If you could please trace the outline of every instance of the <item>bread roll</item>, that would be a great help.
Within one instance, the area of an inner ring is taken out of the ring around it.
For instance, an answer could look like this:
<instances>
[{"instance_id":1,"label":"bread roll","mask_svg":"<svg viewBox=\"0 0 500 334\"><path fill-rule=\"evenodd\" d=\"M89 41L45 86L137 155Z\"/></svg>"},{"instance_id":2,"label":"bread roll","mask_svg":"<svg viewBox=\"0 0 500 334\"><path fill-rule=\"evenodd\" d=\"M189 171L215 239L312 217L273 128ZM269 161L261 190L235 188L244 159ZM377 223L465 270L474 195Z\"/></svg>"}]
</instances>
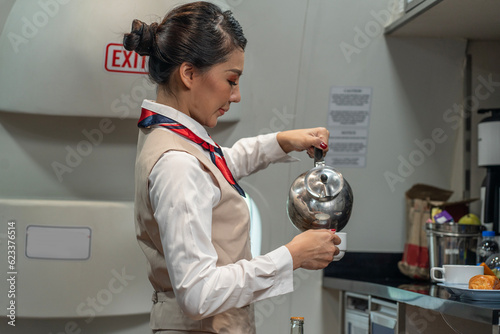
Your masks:
<instances>
[{"instance_id":1,"label":"bread roll","mask_svg":"<svg viewBox=\"0 0 500 334\"><path fill-rule=\"evenodd\" d=\"M486 290L500 289L500 283L499 279L495 276L489 275L477 275L472 277L469 281L469 289L488 289Z\"/></svg>"}]
</instances>

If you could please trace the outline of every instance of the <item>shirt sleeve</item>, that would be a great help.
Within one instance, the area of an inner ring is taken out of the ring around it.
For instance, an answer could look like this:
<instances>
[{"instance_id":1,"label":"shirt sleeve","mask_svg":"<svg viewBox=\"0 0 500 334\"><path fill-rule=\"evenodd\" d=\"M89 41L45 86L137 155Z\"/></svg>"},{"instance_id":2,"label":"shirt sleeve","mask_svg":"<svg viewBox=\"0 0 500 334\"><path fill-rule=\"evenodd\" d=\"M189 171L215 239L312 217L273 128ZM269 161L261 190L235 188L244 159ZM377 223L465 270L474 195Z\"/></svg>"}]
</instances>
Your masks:
<instances>
[{"instance_id":1,"label":"shirt sleeve","mask_svg":"<svg viewBox=\"0 0 500 334\"><path fill-rule=\"evenodd\" d=\"M244 138L239 140L230 148L222 148L228 166L236 180L240 179L267 167L270 163L285 162L291 162L299 160L286 154L279 145L277 138L277 133L261 135L256 137Z\"/></svg>"},{"instance_id":2,"label":"shirt sleeve","mask_svg":"<svg viewBox=\"0 0 500 334\"><path fill-rule=\"evenodd\" d=\"M158 223L167 266L176 298L184 312L193 319L200 319L223 312L231 308L244 306L262 299L279 295L293 291L293 261L287 248L283 246L265 255L259 256L251 260L241 260L233 264L217 267L217 254L211 242L212 208L220 201L220 191L213 182L209 173L205 172L197 159L188 153L171 151L162 156L153 169L149 177L150 187L150 195L155 217Z\"/></svg>"}]
</instances>

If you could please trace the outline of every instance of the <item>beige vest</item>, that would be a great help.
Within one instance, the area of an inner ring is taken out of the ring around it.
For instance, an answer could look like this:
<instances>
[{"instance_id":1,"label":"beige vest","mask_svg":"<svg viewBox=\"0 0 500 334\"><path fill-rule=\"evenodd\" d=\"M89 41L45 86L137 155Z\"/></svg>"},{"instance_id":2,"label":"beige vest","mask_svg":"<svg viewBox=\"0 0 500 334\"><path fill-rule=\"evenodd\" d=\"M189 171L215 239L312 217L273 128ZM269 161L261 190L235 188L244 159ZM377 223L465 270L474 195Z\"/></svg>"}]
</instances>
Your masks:
<instances>
[{"instance_id":1,"label":"beige vest","mask_svg":"<svg viewBox=\"0 0 500 334\"><path fill-rule=\"evenodd\" d=\"M187 152L198 159L204 171L210 174L221 191L221 200L212 212L212 243L218 255L217 266L222 266L233 263L239 260L251 258L249 235L250 220L248 207L245 201L227 181L218 169L195 145L168 131L161 129L141 129L139 135L137 157L135 171L135 215L137 239L149 262L148 275L155 292L153 296L153 304L150 323L153 330L173 330L190 332L217 333L255 333L253 307L249 306L238 309L232 309L218 315L201 320L193 320L184 315L177 303L173 292L162 248L158 224L155 219L149 197L148 178L152 169L163 153L172 150Z\"/></svg>"}]
</instances>

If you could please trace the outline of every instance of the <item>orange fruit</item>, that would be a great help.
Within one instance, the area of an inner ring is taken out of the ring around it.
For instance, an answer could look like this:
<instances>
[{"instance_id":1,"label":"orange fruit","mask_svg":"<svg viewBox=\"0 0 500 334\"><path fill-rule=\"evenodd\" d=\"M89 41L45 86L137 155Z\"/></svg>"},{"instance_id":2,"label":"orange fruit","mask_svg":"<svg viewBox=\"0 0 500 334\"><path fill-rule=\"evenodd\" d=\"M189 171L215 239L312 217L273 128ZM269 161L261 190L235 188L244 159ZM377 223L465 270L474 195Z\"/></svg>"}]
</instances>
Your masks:
<instances>
[{"instance_id":1,"label":"orange fruit","mask_svg":"<svg viewBox=\"0 0 500 334\"><path fill-rule=\"evenodd\" d=\"M484 267L484 275L491 275L496 276L494 272L483 262L483 263L479 264Z\"/></svg>"}]
</instances>

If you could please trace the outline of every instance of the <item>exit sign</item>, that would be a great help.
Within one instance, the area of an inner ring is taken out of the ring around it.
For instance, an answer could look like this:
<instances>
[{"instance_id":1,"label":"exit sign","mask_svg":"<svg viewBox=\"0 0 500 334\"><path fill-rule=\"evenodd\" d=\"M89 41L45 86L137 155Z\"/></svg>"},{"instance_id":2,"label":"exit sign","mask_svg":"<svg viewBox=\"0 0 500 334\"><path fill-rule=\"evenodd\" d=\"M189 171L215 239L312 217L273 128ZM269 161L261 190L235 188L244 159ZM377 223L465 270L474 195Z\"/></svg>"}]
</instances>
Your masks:
<instances>
[{"instance_id":1,"label":"exit sign","mask_svg":"<svg viewBox=\"0 0 500 334\"><path fill-rule=\"evenodd\" d=\"M133 51L128 51L124 49L123 44L115 43L110 43L106 45L105 65L105 69L110 72L132 73L141 74L148 74L147 66L149 56L141 56Z\"/></svg>"}]
</instances>

